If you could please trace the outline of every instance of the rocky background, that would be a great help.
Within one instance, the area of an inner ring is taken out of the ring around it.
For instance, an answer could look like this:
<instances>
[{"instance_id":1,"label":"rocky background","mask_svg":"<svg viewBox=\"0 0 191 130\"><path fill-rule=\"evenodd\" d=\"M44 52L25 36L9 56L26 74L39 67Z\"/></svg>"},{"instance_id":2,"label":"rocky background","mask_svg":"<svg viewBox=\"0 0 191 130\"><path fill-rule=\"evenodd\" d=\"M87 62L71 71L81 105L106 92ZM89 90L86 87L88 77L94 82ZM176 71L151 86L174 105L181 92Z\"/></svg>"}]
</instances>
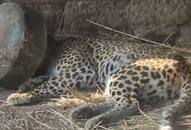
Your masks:
<instances>
[{"instance_id":1,"label":"rocky background","mask_svg":"<svg viewBox=\"0 0 191 130\"><path fill-rule=\"evenodd\" d=\"M174 44L184 46L190 46L191 37L190 34L191 27L190 24L191 14L190 10L191 6L191 1L189 0L137 0L74 0L14 0L27 6L34 8L43 13L43 15L47 18L49 34L53 35L60 39L61 38L68 35L81 35L85 36L101 34L105 33L102 28L96 26L87 22L86 19L99 23L103 25L111 27L127 33L138 35L142 37L163 43L167 39L170 44ZM106 34L111 32L106 31Z\"/></svg>"},{"instance_id":2,"label":"rocky background","mask_svg":"<svg viewBox=\"0 0 191 130\"><path fill-rule=\"evenodd\" d=\"M24 9L26 15L30 9L40 12L46 20L47 24L48 35L51 36L57 40L60 40L68 36L107 36L111 37L116 36L115 32L106 30L102 27L97 26L87 21L88 20L98 23L102 25L107 26L125 33L136 35L144 38L162 43L168 43L168 44L186 48L187 50L191 45L191 20L191 11L190 13L191 5L191 1L189 0L133 0L0 0L0 4L6 1L13 1L19 3ZM57 47L56 41L49 37L48 42L48 49L45 60L51 63L52 52L55 52L55 48ZM44 73L48 67L48 63L44 61L40 62L43 63L40 67L35 76L40 75ZM35 24L34 25L39 23L41 19L37 18L32 20L37 22L31 22ZM14 77L10 79L19 80ZM4 80L3 83L7 82L7 80ZM46 44L41 42L40 44ZM40 43L34 43L38 45Z\"/></svg>"},{"instance_id":3,"label":"rocky background","mask_svg":"<svg viewBox=\"0 0 191 130\"><path fill-rule=\"evenodd\" d=\"M44 18L41 13L30 8L23 8L19 5L14 3L8 3L0 4L0 61L0 85L6 88L15 89L21 84L33 76L41 64L45 54L47 45L47 38L46 23Z\"/></svg>"}]
</instances>

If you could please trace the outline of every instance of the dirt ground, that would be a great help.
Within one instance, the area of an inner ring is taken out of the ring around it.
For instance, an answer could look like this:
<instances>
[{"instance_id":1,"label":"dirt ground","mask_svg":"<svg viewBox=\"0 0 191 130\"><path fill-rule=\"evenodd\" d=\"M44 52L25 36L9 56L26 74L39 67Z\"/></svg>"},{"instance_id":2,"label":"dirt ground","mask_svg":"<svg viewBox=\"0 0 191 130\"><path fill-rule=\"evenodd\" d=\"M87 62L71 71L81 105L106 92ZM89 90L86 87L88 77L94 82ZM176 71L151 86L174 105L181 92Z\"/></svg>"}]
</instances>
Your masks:
<instances>
[{"instance_id":1,"label":"dirt ground","mask_svg":"<svg viewBox=\"0 0 191 130\"><path fill-rule=\"evenodd\" d=\"M71 110L75 107L81 105L86 103L80 99L74 98L66 98L54 99L50 101L44 101L38 105L20 106L10 106L6 103L6 99L8 95L15 91L9 91L1 90L0 95L1 95L0 100L0 130L84 130L84 125L86 120L81 120L74 122L69 119L68 115ZM108 126L104 126L96 128L98 130L157 130L158 127L160 114L162 109L165 109L165 104L161 105L161 104L154 107L149 106L145 106L144 112L129 118L120 122L116 124L112 124ZM177 121L175 126L176 130L191 130L191 127L189 129L189 125L191 126L191 114L188 114L179 118ZM160 108L157 107L160 106Z\"/></svg>"}]
</instances>

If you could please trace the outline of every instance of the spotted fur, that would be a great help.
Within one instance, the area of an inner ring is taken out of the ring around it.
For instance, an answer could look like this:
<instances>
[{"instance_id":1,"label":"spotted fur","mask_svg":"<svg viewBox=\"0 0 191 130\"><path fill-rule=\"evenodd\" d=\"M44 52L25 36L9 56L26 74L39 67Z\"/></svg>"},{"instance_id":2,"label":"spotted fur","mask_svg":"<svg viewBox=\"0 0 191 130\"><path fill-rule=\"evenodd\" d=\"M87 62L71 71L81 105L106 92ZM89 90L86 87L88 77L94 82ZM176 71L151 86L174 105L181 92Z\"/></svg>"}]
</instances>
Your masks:
<instances>
[{"instance_id":1,"label":"spotted fur","mask_svg":"<svg viewBox=\"0 0 191 130\"><path fill-rule=\"evenodd\" d=\"M91 117L95 115L94 110L97 114L101 114L104 110L106 118L102 115L90 119L86 125L89 128L99 121L103 119L103 123L109 123L116 121L134 113L136 107L133 101L138 101L138 98L148 99L150 103L151 97L153 101L163 98L166 99L166 95L158 96L162 87L165 89L166 82L162 79L153 84L149 83L165 76L166 76L166 80L172 81L171 75L175 73L173 69L171 74L171 69L175 68L169 68L169 70L161 73L162 69L156 68L156 64L155 60L149 61L151 60L137 60L140 59L155 56L160 57L164 57L175 52L159 46L155 46L148 44L139 43L134 41L121 41L101 39L97 39L77 38L71 37L61 42L63 42L58 55L50 70L50 75L41 76L27 81L19 87L19 93L15 93L9 96L7 100L10 105L17 105L29 103L34 103L45 98L58 97L67 94L67 87L74 87L78 89L93 88L97 84L109 91L112 101L99 105L100 109L91 109L90 113L84 115ZM151 63L156 70L150 71L150 66L147 65L146 61ZM109 120L105 121L104 119L108 119L112 115L116 112L115 120ZM145 89L143 94L141 97L140 95L143 88ZM168 95L174 94L175 90L171 90L172 93ZM165 61L162 59L158 61L162 63ZM157 85L159 89L155 89L156 85ZM173 63L176 61L168 60ZM150 86L146 86L146 84L151 84ZM169 66L172 64L164 64ZM140 86L145 84L145 87ZM127 111L123 108L128 108ZM144 77L146 78L141 78L140 76Z\"/></svg>"},{"instance_id":2,"label":"spotted fur","mask_svg":"<svg viewBox=\"0 0 191 130\"><path fill-rule=\"evenodd\" d=\"M171 99L178 99L175 103L167 107L167 109L163 111L162 115L161 124L160 130L171 130L174 122L176 118L185 112L189 110L191 102L191 65L183 58L179 56L176 56L172 58L143 58L139 59L132 63L121 68L112 75L109 80L107 86L109 89L109 98L105 103L101 103L97 105L89 105L77 108L70 113L71 119L76 119L80 117L86 117L90 118L86 123L86 128L89 129L93 128L95 125L101 122L101 124L113 123L125 118L134 114L138 111L138 104L152 104L161 101L165 101Z\"/></svg>"}]
</instances>

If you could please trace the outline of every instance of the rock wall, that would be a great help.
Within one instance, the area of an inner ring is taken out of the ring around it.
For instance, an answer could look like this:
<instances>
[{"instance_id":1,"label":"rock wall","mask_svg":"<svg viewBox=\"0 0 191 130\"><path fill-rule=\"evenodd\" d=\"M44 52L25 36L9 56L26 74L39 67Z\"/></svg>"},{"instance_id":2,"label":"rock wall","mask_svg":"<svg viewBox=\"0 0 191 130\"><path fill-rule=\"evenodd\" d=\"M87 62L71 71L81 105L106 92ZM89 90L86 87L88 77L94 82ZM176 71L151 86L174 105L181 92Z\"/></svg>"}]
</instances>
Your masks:
<instances>
[{"instance_id":1,"label":"rock wall","mask_svg":"<svg viewBox=\"0 0 191 130\"><path fill-rule=\"evenodd\" d=\"M7 88L13 89L17 89L17 87L25 81L32 77L39 67L40 66L45 54L47 46L47 36L46 23L44 18L41 13L38 13L37 11L30 8L23 8L19 5L14 3L5 3L0 5L0 35L1 33L0 42L0 86Z\"/></svg>"},{"instance_id":2,"label":"rock wall","mask_svg":"<svg viewBox=\"0 0 191 130\"><path fill-rule=\"evenodd\" d=\"M69 0L66 4L64 13L65 13L64 27L63 32L64 35L68 34L73 35L88 35L90 32L99 33L100 28L96 27L93 25L86 22L86 19L88 19L106 26L108 26L121 31L141 36L155 41L162 42L169 36L169 42L183 45L189 45L191 40L190 31L191 31L190 27L191 11L190 13L191 1L189 0L129 0L122 0L118 1L114 0Z\"/></svg>"},{"instance_id":3,"label":"rock wall","mask_svg":"<svg viewBox=\"0 0 191 130\"><path fill-rule=\"evenodd\" d=\"M57 29L61 26L62 26L64 19L64 11L67 0L4 0L2 1L0 0L0 3L7 2L16 2L22 5L23 6L31 8L36 10L37 11L41 12L45 18L47 22L48 31L49 35L54 35L58 32Z\"/></svg>"},{"instance_id":4,"label":"rock wall","mask_svg":"<svg viewBox=\"0 0 191 130\"><path fill-rule=\"evenodd\" d=\"M190 45L191 38L189 34L190 32L190 27L191 11L190 13L191 1L189 0L127 0L26 0L10 0L12 1L16 1L27 6L34 8L42 12L45 17L47 18L49 34L53 35L59 38L70 35L78 35L82 36L103 34L108 34L112 33L85 21L88 19L101 24L107 26L114 28L127 33L138 35L145 38L160 42L164 42L167 38L169 43L179 45Z\"/></svg>"}]
</instances>

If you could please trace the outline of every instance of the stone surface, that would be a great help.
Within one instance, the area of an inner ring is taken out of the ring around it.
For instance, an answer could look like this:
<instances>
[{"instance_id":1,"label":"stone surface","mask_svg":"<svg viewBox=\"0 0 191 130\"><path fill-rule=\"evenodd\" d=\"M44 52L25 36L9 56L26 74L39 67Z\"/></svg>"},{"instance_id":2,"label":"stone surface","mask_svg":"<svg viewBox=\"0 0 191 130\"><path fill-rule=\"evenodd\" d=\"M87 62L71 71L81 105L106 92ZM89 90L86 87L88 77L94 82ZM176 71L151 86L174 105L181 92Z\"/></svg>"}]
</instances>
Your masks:
<instances>
[{"instance_id":1,"label":"stone surface","mask_svg":"<svg viewBox=\"0 0 191 130\"><path fill-rule=\"evenodd\" d=\"M24 6L32 8L40 13L42 13L45 18L47 22L47 26L48 34L54 36L61 36L60 29L63 29L64 19L65 16L64 11L67 0L2 0L5 2L9 1L16 2Z\"/></svg>"},{"instance_id":2,"label":"stone surface","mask_svg":"<svg viewBox=\"0 0 191 130\"><path fill-rule=\"evenodd\" d=\"M15 1L26 6L31 7L37 10L43 14L47 20L48 33L53 36L59 39L68 35L78 35L82 36L97 35L105 35L110 34L114 35L116 33L111 33L111 31L107 31L104 29L88 23L85 19L88 19L106 26L108 26L130 34L135 34L145 38L163 43L166 39L171 44L186 46L191 46L190 40L191 40L190 32L190 21L191 11L190 13L191 1L189 0L137 0L122 0L118 1L114 0L26 0L8 0L11 1Z\"/></svg>"},{"instance_id":3,"label":"stone surface","mask_svg":"<svg viewBox=\"0 0 191 130\"><path fill-rule=\"evenodd\" d=\"M0 79L1 79L8 74L7 73L11 71L11 67L12 65L15 61L18 56L18 54L20 50L23 46L21 43L24 41L24 14L22 9L19 5L12 3L6 3L1 5L0 6L0 42L0 66Z\"/></svg>"},{"instance_id":4,"label":"stone surface","mask_svg":"<svg viewBox=\"0 0 191 130\"><path fill-rule=\"evenodd\" d=\"M114 0L102 0L104 1L96 0L73 0L67 2L64 13L65 13L64 29L63 34L66 35L88 35L92 32L97 33L102 29L86 22L86 19L88 19L106 26L108 26L121 31L129 33L138 35L142 37L160 42L164 42L167 37L171 36L168 42L172 42L178 44L190 45L191 36L190 35L190 30L186 28L190 27L189 23L191 18L191 11L190 13L191 1L189 0L140 0L122 0L118 1Z\"/></svg>"},{"instance_id":5,"label":"stone surface","mask_svg":"<svg viewBox=\"0 0 191 130\"><path fill-rule=\"evenodd\" d=\"M16 89L19 85L28 79L32 77L40 65L45 53L46 49L47 35L46 30L46 26L45 21L42 15L32 9L24 7L25 12L18 4L12 3L5 3L1 5L0 6L0 29L1 27L0 35L1 33L0 40L0 47L2 51L3 49L6 54L5 53L6 64L1 63L0 69L1 73L0 82L0 86L2 86L6 88ZM7 68L3 67L6 65ZM1 57L3 55L1 54L0 54Z\"/></svg>"}]
</instances>

